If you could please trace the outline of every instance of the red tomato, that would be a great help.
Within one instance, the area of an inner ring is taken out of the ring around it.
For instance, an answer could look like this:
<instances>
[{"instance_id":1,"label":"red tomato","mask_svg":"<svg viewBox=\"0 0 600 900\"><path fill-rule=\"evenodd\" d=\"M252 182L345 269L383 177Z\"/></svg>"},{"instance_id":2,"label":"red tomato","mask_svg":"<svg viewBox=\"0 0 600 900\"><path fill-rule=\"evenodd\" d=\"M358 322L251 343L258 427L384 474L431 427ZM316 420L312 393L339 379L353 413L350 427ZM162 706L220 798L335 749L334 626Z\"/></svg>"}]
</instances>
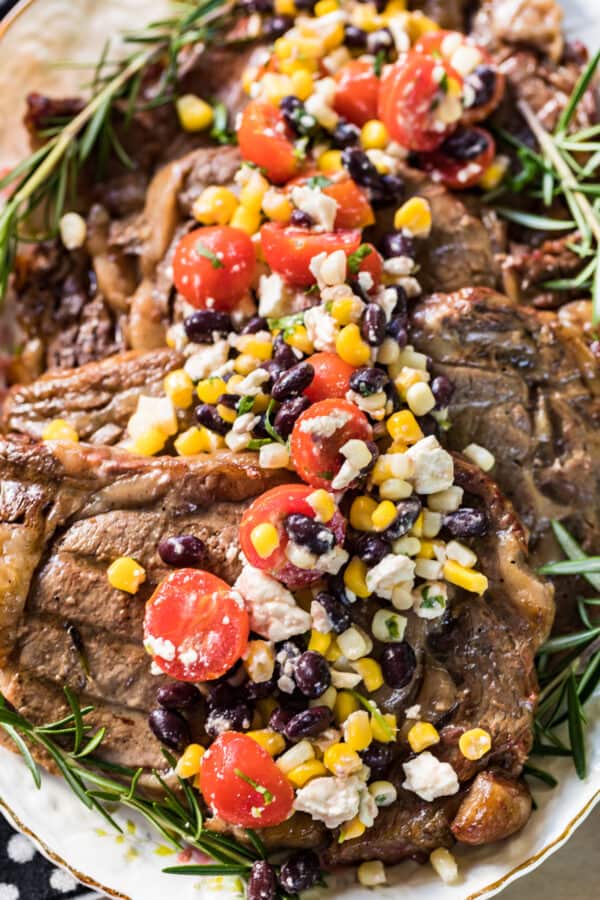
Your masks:
<instances>
[{"instance_id":1,"label":"red tomato","mask_svg":"<svg viewBox=\"0 0 600 900\"><path fill-rule=\"evenodd\" d=\"M350 254L357 250L361 241L361 234L359 230L341 230L333 232L314 232L306 229L270 222L264 224L261 229L261 240L264 256L271 269L278 273L290 283L297 286L308 287L316 281L309 267L311 261L314 256L324 251L328 253L341 249Z\"/></svg>"},{"instance_id":2,"label":"red tomato","mask_svg":"<svg viewBox=\"0 0 600 900\"><path fill-rule=\"evenodd\" d=\"M250 828L259 828L277 825L287 819L291 812L294 796L292 785L279 769L267 751L251 738L241 733L229 731L221 734L212 744L202 760L200 775L200 789L205 801L217 816L230 824Z\"/></svg>"},{"instance_id":3,"label":"red tomato","mask_svg":"<svg viewBox=\"0 0 600 900\"><path fill-rule=\"evenodd\" d=\"M334 398L344 398L349 388L349 380L354 371L354 367L340 358L335 352L321 352L313 355L307 360L313 368L315 373L312 382L302 393L313 403L323 400Z\"/></svg>"},{"instance_id":4,"label":"red tomato","mask_svg":"<svg viewBox=\"0 0 600 900\"><path fill-rule=\"evenodd\" d=\"M196 229L184 236L177 244L173 259L173 279L175 286L188 302L197 308L209 308L228 311L234 308L237 302L247 291L253 278L256 262L255 251L249 236L242 230L228 226L210 226Z\"/></svg>"},{"instance_id":5,"label":"red tomato","mask_svg":"<svg viewBox=\"0 0 600 900\"><path fill-rule=\"evenodd\" d=\"M325 173L317 173L313 171L293 180L288 187L310 183L310 179L320 176L329 180L330 184L321 186L322 192L336 200L338 207L334 224L336 229L345 229L364 228L374 223L375 219L373 211L365 191L359 187L353 179L345 172Z\"/></svg>"},{"instance_id":6,"label":"red tomato","mask_svg":"<svg viewBox=\"0 0 600 900\"><path fill-rule=\"evenodd\" d=\"M351 402L338 399L330 399L315 403L300 416L294 426L291 437L291 459L298 475L313 487L331 489L331 483L343 464L344 458L339 452L341 447L352 438L370 442L373 438L372 429L365 415ZM342 416L345 420L332 434L322 435L307 430L312 420L333 417Z\"/></svg>"},{"instance_id":7,"label":"red tomato","mask_svg":"<svg viewBox=\"0 0 600 900\"><path fill-rule=\"evenodd\" d=\"M255 100L249 103L243 112L237 135L242 157L262 168L269 180L277 184L284 183L295 175L299 168L299 162L294 152L293 135L280 111L273 103Z\"/></svg>"},{"instance_id":8,"label":"red tomato","mask_svg":"<svg viewBox=\"0 0 600 900\"><path fill-rule=\"evenodd\" d=\"M144 640L150 648L155 662L165 673L178 680L195 682L215 679L226 673L241 656L247 647L249 628L247 611L238 604L230 588L224 581L205 571L184 568L173 572L164 579L147 602L144 621Z\"/></svg>"},{"instance_id":9,"label":"red tomato","mask_svg":"<svg viewBox=\"0 0 600 900\"><path fill-rule=\"evenodd\" d=\"M354 60L346 65L336 73L335 78L337 85L334 103L334 108L339 115L356 125L361 126L371 119L377 118L378 98L380 85L380 81L375 72L373 63L368 61Z\"/></svg>"},{"instance_id":10,"label":"red tomato","mask_svg":"<svg viewBox=\"0 0 600 900\"><path fill-rule=\"evenodd\" d=\"M463 189L471 187L477 183L485 170L492 162L495 156L495 143L491 134L482 128L461 126L439 149L431 153L420 155L420 164L426 171L431 173L434 180L439 181L452 189ZM460 159L454 151L454 147L460 152Z\"/></svg>"},{"instance_id":11,"label":"red tomato","mask_svg":"<svg viewBox=\"0 0 600 900\"><path fill-rule=\"evenodd\" d=\"M381 81L379 100L379 116L393 138L409 150L418 151L430 151L439 146L456 125L460 117L461 107L459 100L449 96L447 90L448 79L452 78L458 86L462 86L462 80L446 61L411 51L400 58L397 63L387 68ZM436 113L442 103L456 105L456 117L450 122L443 121Z\"/></svg>"},{"instance_id":12,"label":"red tomato","mask_svg":"<svg viewBox=\"0 0 600 900\"><path fill-rule=\"evenodd\" d=\"M373 286L369 291L376 290L381 281L383 270L383 259L376 249L372 244L367 244L371 249L371 253L367 255L361 260L359 272L366 272L370 274L373 280Z\"/></svg>"},{"instance_id":13,"label":"red tomato","mask_svg":"<svg viewBox=\"0 0 600 900\"><path fill-rule=\"evenodd\" d=\"M241 549L251 565L269 573L290 587L299 588L315 582L323 577L322 573L315 570L300 568L290 562L285 553L289 540L283 524L285 517L297 512L315 519L315 512L306 499L313 492L313 488L298 484L280 486L269 490L255 499L242 516L239 531L239 537ZM251 539L252 530L257 526L268 522L277 528L280 541L279 546L269 557L263 558L256 551ZM337 509L332 520L325 525L334 532L337 544L342 544L345 536L345 519Z\"/></svg>"}]
</instances>

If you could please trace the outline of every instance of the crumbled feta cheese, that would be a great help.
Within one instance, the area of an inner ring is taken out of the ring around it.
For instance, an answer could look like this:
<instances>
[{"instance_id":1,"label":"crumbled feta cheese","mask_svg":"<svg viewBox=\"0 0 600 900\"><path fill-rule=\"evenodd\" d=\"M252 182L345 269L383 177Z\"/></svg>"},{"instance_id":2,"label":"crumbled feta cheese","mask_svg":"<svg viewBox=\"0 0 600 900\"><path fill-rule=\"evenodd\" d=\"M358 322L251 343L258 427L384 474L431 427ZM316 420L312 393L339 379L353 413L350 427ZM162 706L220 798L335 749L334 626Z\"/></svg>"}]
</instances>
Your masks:
<instances>
[{"instance_id":1,"label":"crumbled feta cheese","mask_svg":"<svg viewBox=\"0 0 600 900\"><path fill-rule=\"evenodd\" d=\"M410 49L411 43L409 35L406 30L407 24L407 20L406 15L391 16L387 20L387 27L391 33L397 53L404 53Z\"/></svg>"},{"instance_id":2,"label":"crumbled feta cheese","mask_svg":"<svg viewBox=\"0 0 600 900\"><path fill-rule=\"evenodd\" d=\"M332 776L315 778L297 792L294 804L294 810L308 813L314 820L323 822L328 829L334 829L346 822L358 816L361 805L362 795L368 793L364 781L354 775L344 778ZM370 810L374 819L378 811L376 806L374 811Z\"/></svg>"},{"instance_id":3,"label":"crumbled feta cheese","mask_svg":"<svg viewBox=\"0 0 600 900\"><path fill-rule=\"evenodd\" d=\"M419 441L406 451L406 456L414 463L414 474L408 479L413 481L417 494L430 494L439 492L451 487L454 475L454 469L452 457L440 445L435 436L431 435Z\"/></svg>"},{"instance_id":4,"label":"crumbled feta cheese","mask_svg":"<svg viewBox=\"0 0 600 900\"><path fill-rule=\"evenodd\" d=\"M361 289L366 292L370 291L374 285L374 281L372 276L369 272L363 271L359 272L357 277L358 283Z\"/></svg>"},{"instance_id":5,"label":"crumbled feta cheese","mask_svg":"<svg viewBox=\"0 0 600 900\"><path fill-rule=\"evenodd\" d=\"M440 617L445 611L447 604L447 587L445 583L433 581L419 586L413 593L413 607L414 611L419 618L431 620Z\"/></svg>"},{"instance_id":6,"label":"crumbled feta cheese","mask_svg":"<svg viewBox=\"0 0 600 900\"><path fill-rule=\"evenodd\" d=\"M158 637L149 635L144 639L144 649L153 656L157 656L167 661L173 661L176 656L176 647L171 641Z\"/></svg>"},{"instance_id":7,"label":"crumbled feta cheese","mask_svg":"<svg viewBox=\"0 0 600 900\"><path fill-rule=\"evenodd\" d=\"M333 231L338 205L335 199L325 194L318 188L311 188L307 186L297 186L292 189L291 196L292 201L298 209L308 214L313 221L316 230L328 232Z\"/></svg>"},{"instance_id":8,"label":"crumbled feta cheese","mask_svg":"<svg viewBox=\"0 0 600 900\"><path fill-rule=\"evenodd\" d=\"M458 73L464 77L468 75L475 70L482 60L482 55L480 50L475 46L464 43L457 48L451 57L450 64Z\"/></svg>"},{"instance_id":9,"label":"crumbled feta cheese","mask_svg":"<svg viewBox=\"0 0 600 900\"><path fill-rule=\"evenodd\" d=\"M255 396L261 393L262 386L269 380L270 376L268 372L260 367L251 372L240 382L233 387L233 392L241 396Z\"/></svg>"},{"instance_id":10,"label":"crumbled feta cheese","mask_svg":"<svg viewBox=\"0 0 600 900\"><path fill-rule=\"evenodd\" d=\"M259 315L265 317L278 317L290 314L291 294L281 276L276 273L269 275L261 275L259 280L258 289L258 297L259 301L258 310Z\"/></svg>"},{"instance_id":11,"label":"crumbled feta cheese","mask_svg":"<svg viewBox=\"0 0 600 900\"><path fill-rule=\"evenodd\" d=\"M312 628L322 634L327 634L331 632L332 628L332 623L325 609L322 604L315 600L311 601L310 613L312 620Z\"/></svg>"},{"instance_id":12,"label":"crumbled feta cheese","mask_svg":"<svg viewBox=\"0 0 600 900\"><path fill-rule=\"evenodd\" d=\"M373 795L367 790L361 791L358 818L367 828L372 827L379 811L379 808Z\"/></svg>"},{"instance_id":13,"label":"crumbled feta cheese","mask_svg":"<svg viewBox=\"0 0 600 900\"><path fill-rule=\"evenodd\" d=\"M421 717L421 704L416 704L406 709L405 714L406 718L409 719L419 720Z\"/></svg>"},{"instance_id":14,"label":"crumbled feta cheese","mask_svg":"<svg viewBox=\"0 0 600 900\"><path fill-rule=\"evenodd\" d=\"M259 464L261 468L268 469L287 468L289 465L290 457L289 452L285 445L274 442L263 446L259 449Z\"/></svg>"},{"instance_id":15,"label":"crumbled feta cheese","mask_svg":"<svg viewBox=\"0 0 600 900\"><path fill-rule=\"evenodd\" d=\"M335 352L336 340L340 330L338 323L327 311L324 306L315 306L305 311L304 317L304 324L307 330L307 336L314 346L316 350Z\"/></svg>"},{"instance_id":16,"label":"crumbled feta cheese","mask_svg":"<svg viewBox=\"0 0 600 900\"><path fill-rule=\"evenodd\" d=\"M334 412L326 416L315 416L307 419L300 423L300 431L322 439L326 439L333 436L336 432L347 424L351 417L347 412L340 411Z\"/></svg>"},{"instance_id":17,"label":"crumbled feta cheese","mask_svg":"<svg viewBox=\"0 0 600 900\"><path fill-rule=\"evenodd\" d=\"M347 561L349 557L348 552L339 546L335 546L329 551L317 557L314 568L318 571L328 574L337 574L341 568Z\"/></svg>"},{"instance_id":18,"label":"crumbled feta cheese","mask_svg":"<svg viewBox=\"0 0 600 900\"><path fill-rule=\"evenodd\" d=\"M369 591L385 599L391 600L394 587L404 582L410 581L414 578L415 562L407 556L403 555L388 554L375 566L368 571L366 577L366 583Z\"/></svg>"},{"instance_id":19,"label":"crumbled feta cheese","mask_svg":"<svg viewBox=\"0 0 600 900\"><path fill-rule=\"evenodd\" d=\"M317 561L317 556L309 551L306 547L298 544L290 540L285 549L285 554L289 562L301 569L314 569Z\"/></svg>"},{"instance_id":20,"label":"crumbled feta cheese","mask_svg":"<svg viewBox=\"0 0 600 900\"><path fill-rule=\"evenodd\" d=\"M193 381L198 381L215 374L215 370L227 362L229 351L229 345L227 340L219 340L211 345L204 345L192 344L187 346L186 351L194 350L185 362L184 369Z\"/></svg>"},{"instance_id":21,"label":"crumbled feta cheese","mask_svg":"<svg viewBox=\"0 0 600 900\"><path fill-rule=\"evenodd\" d=\"M363 396L359 393L349 389L346 394L346 399L353 403L360 409L368 413L371 417L377 421L381 421L385 416L386 406L388 398L384 391L377 392L368 396Z\"/></svg>"},{"instance_id":22,"label":"crumbled feta cheese","mask_svg":"<svg viewBox=\"0 0 600 900\"><path fill-rule=\"evenodd\" d=\"M384 311L387 321L389 322L392 316L392 314L398 302L398 295L394 288L386 287L380 287L375 294L373 299Z\"/></svg>"},{"instance_id":23,"label":"crumbled feta cheese","mask_svg":"<svg viewBox=\"0 0 600 900\"><path fill-rule=\"evenodd\" d=\"M430 751L426 751L402 765L406 776L402 787L417 794L421 798L429 802L443 796L455 795L459 789L459 784L457 774L450 764L439 761Z\"/></svg>"},{"instance_id":24,"label":"crumbled feta cheese","mask_svg":"<svg viewBox=\"0 0 600 900\"><path fill-rule=\"evenodd\" d=\"M388 274L394 276L406 276L412 274L414 267L414 262L412 258L405 255L390 257L384 261L384 271Z\"/></svg>"},{"instance_id":25,"label":"crumbled feta cheese","mask_svg":"<svg viewBox=\"0 0 600 900\"><path fill-rule=\"evenodd\" d=\"M245 449L252 437L252 430L259 421L259 417L250 412L237 417L232 426L231 430L225 436L225 442L229 448L235 452Z\"/></svg>"},{"instance_id":26,"label":"crumbled feta cheese","mask_svg":"<svg viewBox=\"0 0 600 900\"><path fill-rule=\"evenodd\" d=\"M259 635L275 642L309 631L311 626L311 616L298 606L292 594L278 582L258 569L246 564L243 569L234 586L243 596L249 613L251 629Z\"/></svg>"},{"instance_id":27,"label":"crumbled feta cheese","mask_svg":"<svg viewBox=\"0 0 600 900\"><path fill-rule=\"evenodd\" d=\"M313 95L312 93L305 102L305 110L311 115L327 130L332 130L339 120L339 116L333 108L336 90L336 83L332 77L320 78L315 82ZM322 16L319 21L320 28L322 28L323 18Z\"/></svg>"}]
</instances>

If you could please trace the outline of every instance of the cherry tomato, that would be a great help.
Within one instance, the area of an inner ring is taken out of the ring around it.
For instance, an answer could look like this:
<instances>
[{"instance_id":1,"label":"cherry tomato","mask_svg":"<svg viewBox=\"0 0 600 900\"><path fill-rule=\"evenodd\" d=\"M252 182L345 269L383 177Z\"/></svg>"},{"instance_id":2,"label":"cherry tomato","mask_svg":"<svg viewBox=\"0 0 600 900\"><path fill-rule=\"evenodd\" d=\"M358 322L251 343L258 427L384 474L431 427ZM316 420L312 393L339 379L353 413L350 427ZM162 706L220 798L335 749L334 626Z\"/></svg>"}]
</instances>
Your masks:
<instances>
[{"instance_id":1,"label":"cherry tomato","mask_svg":"<svg viewBox=\"0 0 600 900\"><path fill-rule=\"evenodd\" d=\"M435 152L420 155L420 164L426 171L431 173L434 179L453 189L463 189L471 187L478 182L486 168L492 163L495 155L495 145L492 135L482 128L460 126Z\"/></svg>"},{"instance_id":2,"label":"cherry tomato","mask_svg":"<svg viewBox=\"0 0 600 900\"><path fill-rule=\"evenodd\" d=\"M265 258L271 269L279 274L291 284L302 287L308 287L316 281L309 267L312 258L322 252L331 253L336 250L342 249L348 254L355 252L361 244L361 234L359 230L340 230L333 232L314 232L306 229L270 222L264 224L261 229L261 243Z\"/></svg>"},{"instance_id":3,"label":"cherry tomato","mask_svg":"<svg viewBox=\"0 0 600 900\"><path fill-rule=\"evenodd\" d=\"M239 531L240 546L244 554L252 566L267 572L289 587L298 588L311 584L323 577L323 573L312 569L302 569L290 562L285 553L289 540L283 524L288 515L299 513L315 519L315 511L306 499L313 493L313 488L297 484L280 486L269 490L255 499L242 516ZM280 544L270 556L263 558L257 552L251 540L252 531L257 526L266 523L272 524L278 529ZM325 525L334 532L337 544L342 545L345 534L345 519L337 509L332 520Z\"/></svg>"},{"instance_id":4,"label":"cherry tomato","mask_svg":"<svg viewBox=\"0 0 600 900\"><path fill-rule=\"evenodd\" d=\"M292 785L279 769L267 751L251 738L241 733L229 731L221 734L212 744L202 760L200 775L200 789L205 801L215 814L229 824L250 828L259 828L277 825L287 819L291 812L294 796Z\"/></svg>"},{"instance_id":5,"label":"cherry tomato","mask_svg":"<svg viewBox=\"0 0 600 900\"><path fill-rule=\"evenodd\" d=\"M249 236L242 230L228 226L210 226L196 229L184 236L176 246L173 261L173 279L175 286L188 302L197 308L207 308L228 311L234 308L237 302L248 290L253 277L256 263L255 251Z\"/></svg>"},{"instance_id":6,"label":"cherry tomato","mask_svg":"<svg viewBox=\"0 0 600 900\"><path fill-rule=\"evenodd\" d=\"M213 680L226 673L241 656L247 647L249 628L248 613L238 603L230 588L224 581L205 571L183 568L173 572L162 581L146 604L144 623L144 641L151 651L155 662L166 673L177 680L194 682Z\"/></svg>"},{"instance_id":7,"label":"cherry tomato","mask_svg":"<svg viewBox=\"0 0 600 900\"><path fill-rule=\"evenodd\" d=\"M418 151L431 151L441 144L446 136L455 128L462 112L459 96L462 88L462 80L446 61L411 51L400 58L397 63L387 68L381 81L379 100L379 116L393 138L409 150Z\"/></svg>"},{"instance_id":8,"label":"cherry tomato","mask_svg":"<svg viewBox=\"0 0 600 900\"><path fill-rule=\"evenodd\" d=\"M295 175L299 168L299 162L294 152L294 138L281 112L274 104L256 100L249 103L243 112L237 135L242 158L251 162L264 169L265 173L269 180L277 184L284 183Z\"/></svg>"},{"instance_id":9,"label":"cherry tomato","mask_svg":"<svg viewBox=\"0 0 600 900\"><path fill-rule=\"evenodd\" d=\"M334 398L345 398L346 394L350 388L349 383L350 378L354 371L354 367L340 358L335 352L321 352L313 355L307 360L314 369L314 376L312 382L304 391L304 395L313 403L323 400Z\"/></svg>"},{"instance_id":10,"label":"cherry tomato","mask_svg":"<svg viewBox=\"0 0 600 900\"><path fill-rule=\"evenodd\" d=\"M372 244L368 244L372 251L362 259L360 265L359 272L365 272L370 274L373 280L373 285L369 290L369 293L377 288L381 281L383 270L383 259L376 249Z\"/></svg>"},{"instance_id":11,"label":"cherry tomato","mask_svg":"<svg viewBox=\"0 0 600 900\"><path fill-rule=\"evenodd\" d=\"M338 114L352 123L362 127L367 121L377 118L378 98L380 85L380 81L376 74L372 62L359 60L354 60L341 68L335 75L335 80L337 84L334 102L334 108Z\"/></svg>"},{"instance_id":12,"label":"cherry tomato","mask_svg":"<svg viewBox=\"0 0 600 900\"><path fill-rule=\"evenodd\" d=\"M288 187L310 184L310 179L320 176L330 181L329 185L322 184L321 189L324 194L335 199L338 206L334 225L336 229L345 229L364 228L374 223L375 219L372 207L364 190L360 188L352 178L345 172L323 173L310 172L289 183Z\"/></svg>"},{"instance_id":13,"label":"cherry tomato","mask_svg":"<svg viewBox=\"0 0 600 900\"><path fill-rule=\"evenodd\" d=\"M346 442L352 439L371 441L373 437L372 429L365 415L351 402L338 399L330 399L315 403L300 416L294 426L291 437L291 459L298 475L305 481L315 487L331 489L331 484L345 460L339 451ZM340 423L333 431L319 426L329 419L334 425L336 417ZM316 427L316 431L311 431L311 426Z\"/></svg>"}]
</instances>

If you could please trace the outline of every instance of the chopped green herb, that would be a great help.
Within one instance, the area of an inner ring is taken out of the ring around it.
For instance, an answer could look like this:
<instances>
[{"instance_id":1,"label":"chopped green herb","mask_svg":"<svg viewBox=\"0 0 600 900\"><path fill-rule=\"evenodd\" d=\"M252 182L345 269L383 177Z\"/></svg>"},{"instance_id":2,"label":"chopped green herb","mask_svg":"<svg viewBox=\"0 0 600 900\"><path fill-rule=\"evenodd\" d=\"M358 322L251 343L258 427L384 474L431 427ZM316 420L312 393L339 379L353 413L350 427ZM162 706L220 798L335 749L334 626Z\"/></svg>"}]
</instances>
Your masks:
<instances>
[{"instance_id":1,"label":"chopped green herb","mask_svg":"<svg viewBox=\"0 0 600 900\"><path fill-rule=\"evenodd\" d=\"M360 266L363 260L372 253L372 248L367 244L361 244L357 250L349 255L347 259L347 263L348 269L351 274L356 274L359 272Z\"/></svg>"},{"instance_id":2,"label":"chopped green herb","mask_svg":"<svg viewBox=\"0 0 600 900\"><path fill-rule=\"evenodd\" d=\"M263 446L274 442L269 438L252 438L247 445L247 449L255 451L258 450Z\"/></svg>"},{"instance_id":3,"label":"chopped green herb","mask_svg":"<svg viewBox=\"0 0 600 900\"><path fill-rule=\"evenodd\" d=\"M224 264L219 259L214 252L209 249L202 241L197 241L195 245L195 249L198 254L211 262L212 268L217 269L224 268Z\"/></svg>"},{"instance_id":4,"label":"chopped green herb","mask_svg":"<svg viewBox=\"0 0 600 900\"><path fill-rule=\"evenodd\" d=\"M376 77L380 78L381 76L383 67L386 61L386 51L382 49L376 53L373 65L373 69Z\"/></svg>"},{"instance_id":5,"label":"chopped green herb","mask_svg":"<svg viewBox=\"0 0 600 900\"><path fill-rule=\"evenodd\" d=\"M329 186L333 183L331 179L323 175L316 175L309 178L306 183L310 188L317 189L321 189L325 188Z\"/></svg>"},{"instance_id":6,"label":"chopped green herb","mask_svg":"<svg viewBox=\"0 0 600 900\"><path fill-rule=\"evenodd\" d=\"M297 313L277 318L268 318L267 320L268 326L270 331L277 331L282 330L284 331L297 325L304 323L304 312Z\"/></svg>"},{"instance_id":7,"label":"chopped green herb","mask_svg":"<svg viewBox=\"0 0 600 900\"><path fill-rule=\"evenodd\" d=\"M393 615L385 620L385 624L389 637L396 639L400 637L400 633L396 616Z\"/></svg>"},{"instance_id":8,"label":"chopped green herb","mask_svg":"<svg viewBox=\"0 0 600 900\"><path fill-rule=\"evenodd\" d=\"M281 444L285 444L285 442L272 423L272 416L277 404L275 400L271 399L266 411L264 425L267 432L272 438L275 441Z\"/></svg>"},{"instance_id":9,"label":"chopped green herb","mask_svg":"<svg viewBox=\"0 0 600 900\"><path fill-rule=\"evenodd\" d=\"M273 794L265 787L237 768L233 770L235 775L236 775L256 790L260 794L264 797L265 805L272 803L274 799Z\"/></svg>"},{"instance_id":10,"label":"chopped green herb","mask_svg":"<svg viewBox=\"0 0 600 900\"><path fill-rule=\"evenodd\" d=\"M237 418L249 412L253 409L255 398L254 396L246 395L240 399L237 409Z\"/></svg>"},{"instance_id":11,"label":"chopped green herb","mask_svg":"<svg viewBox=\"0 0 600 900\"><path fill-rule=\"evenodd\" d=\"M224 103L216 103L213 108L213 125L210 134L212 138L222 145L233 144L237 142L235 131L228 130L228 111Z\"/></svg>"}]
</instances>

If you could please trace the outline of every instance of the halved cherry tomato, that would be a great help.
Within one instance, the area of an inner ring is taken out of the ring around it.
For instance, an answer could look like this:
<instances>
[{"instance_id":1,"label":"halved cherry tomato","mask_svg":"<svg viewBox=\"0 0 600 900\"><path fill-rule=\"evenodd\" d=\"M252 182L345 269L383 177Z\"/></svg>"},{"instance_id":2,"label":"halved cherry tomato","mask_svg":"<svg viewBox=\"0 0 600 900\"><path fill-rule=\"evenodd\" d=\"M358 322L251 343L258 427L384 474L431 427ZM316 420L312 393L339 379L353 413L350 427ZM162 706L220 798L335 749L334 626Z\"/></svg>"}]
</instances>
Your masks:
<instances>
[{"instance_id":1,"label":"halved cherry tomato","mask_svg":"<svg viewBox=\"0 0 600 900\"><path fill-rule=\"evenodd\" d=\"M237 302L247 291L253 278L256 262L255 250L249 236L240 229L228 226L210 226L196 229L184 236L176 246L173 261L173 278L175 286L188 302L197 308L207 308L228 311L234 308Z\"/></svg>"},{"instance_id":2,"label":"halved cherry tomato","mask_svg":"<svg viewBox=\"0 0 600 900\"><path fill-rule=\"evenodd\" d=\"M259 828L277 825L287 819L292 810L294 792L291 783L282 773L266 750L245 734L229 731L218 736L202 759L200 774L200 789L205 801L215 814L229 824L250 828Z\"/></svg>"},{"instance_id":3,"label":"halved cherry tomato","mask_svg":"<svg viewBox=\"0 0 600 900\"><path fill-rule=\"evenodd\" d=\"M312 569L302 569L290 562L285 553L289 540L283 524L286 517L296 512L315 519L315 511L307 501L314 488L296 484L279 486L269 490L255 499L243 514L239 530L239 537L241 549L251 565L269 573L290 587L298 588L311 584L323 577L323 573ZM270 556L263 558L257 552L250 538L255 527L265 523L273 524L278 530L280 544ZM334 532L337 544L342 545L345 534L345 519L337 509L332 519L325 527Z\"/></svg>"},{"instance_id":4,"label":"halved cherry tomato","mask_svg":"<svg viewBox=\"0 0 600 900\"><path fill-rule=\"evenodd\" d=\"M269 180L277 184L284 183L295 175L299 168L299 161L294 152L293 135L279 109L272 103L256 100L250 102L243 111L240 125L237 131L237 135L242 158L264 169L265 173Z\"/></svg>"},{"instance_id":5,"label":"halved cherry tomato","mask_svg":"<svg viewBox=\"0 0 600 900\"><path fill-rule=\"evenodd\" d=\"M381 81L379 100L379 118L383 121L392 137L410 151L431 151L441 144L446 136L454 129L462 113L462 105L459 98L462 80L446 61L411 51L403 56L393 65L388 67Z\"/></svg>"},{"instance_id":6,"label":"halved cherry tomato","mask_svg":"<svg viewBox=\"0 0 600 900\"><path fill-rule=\"evenodd\" d=\"M311 184L310 179L315 177L328 180L329 184L322 183L321 189L324 194L335 199L338 206L334 225L336 229L345 229L364 228L374 223L375 219L373 210L366 194L346 172L324 173L309 172L305 175L295 179L289 183L288 187L291 188L296 185Z\"/></svg>"},{"instance_id":7,"label":"halved cherry tomato","mask_svg":"<svg viewBox=\"0 0 600 900\"><path fill-rule=\"evenodd\" d=\"M309 484L319 488L331 489L331 483L345 461L339 450L346 442L352 439L371 441L373 437L372 429L365 415L351 402L338 399L330 399L315 403L300 416L294 426L291 437L291 459L298 475ZM339 423L336 427L336 418Z\"/></svg>"},{"instance_id":8,"label":"halved cherry tomato","mask_svg":"<svg viewBox=\"0 0 600 900\"><path fill-rule=\"evenodd\" d=\"M226 673L243 654L247 646L249 630L248 612L238 603L228 584L206 571L184 568L173 572L162 581L146 604L144 623L144 641L160 669L178 680L195 682L213 680Z\"/></svg>"},{"instance_id":9,"label":"halved cherry tomato","mask_svg":"<svg viewBox=\"0 0 600 900\"><path fill-rule=\"evenodd\" d=\"M349 383L350 378L355 370L353 366L341 359L335 352L321 352L312 355L307 361L314 368L314 376L312 381L303 393L312 403L333 398L345 398L346 394L350 388Z\"/></svg>"},{"instance_id":10,"label":"halved cherry tomato","mask_svg":"<svg viewBox=\"0 0 600 900\"><path fill-rule=\"evenodd\" d=\"M316 232L272 222L268 222L261 227L261 243L265 258L271 269L279 274L291 284L302 287L308 287L316 281L309 267L312 258L322 252L331 253L341 248L348 255L357 250L361 242L361 234L359 230L341 230L333 232Z\"/></svg>"},{"instance_id":11,"label":"halved cherry tomato","mask_svg":"<svg viewBox=\"0 0 600 900\"><path fill-rule=\"evenodd\" d=\"M334 108L339 115L356 125L362 126L369 120L377 118L378 98L380 85L380 81L375 72L372 62L361 60L354 60L342 67L335 75L335 80L337 84L334 102Z\"/></svg>"},{"instance_id":12,"label":"halved cherry tomato","mask_svg":"<svg viewBox=\"0 0 600 900\"><path fill-rule=\"evenodd\" d=\"M495 155L495 143L491 134L482 128L460 126L435 152L420 155L420 164L426 171L431 173L434 179L453 189L463 189L471 187L478 182L486 168L492 163Z\"/></svg>"},{"instance_id":13,"label":"halved cherry tomato","mask_svg":"<svg viewBox=\"0 0 600 900\"><path fill-rule=\"evenodd\" d=\"M373 286L368 291L374 291L381 282L383 270L383 259L376 249L372 244L368 244L372 251L362 259L359 268L359 272L365 272L370 274L373 280Z\"/></svg>"}]
</instances>

